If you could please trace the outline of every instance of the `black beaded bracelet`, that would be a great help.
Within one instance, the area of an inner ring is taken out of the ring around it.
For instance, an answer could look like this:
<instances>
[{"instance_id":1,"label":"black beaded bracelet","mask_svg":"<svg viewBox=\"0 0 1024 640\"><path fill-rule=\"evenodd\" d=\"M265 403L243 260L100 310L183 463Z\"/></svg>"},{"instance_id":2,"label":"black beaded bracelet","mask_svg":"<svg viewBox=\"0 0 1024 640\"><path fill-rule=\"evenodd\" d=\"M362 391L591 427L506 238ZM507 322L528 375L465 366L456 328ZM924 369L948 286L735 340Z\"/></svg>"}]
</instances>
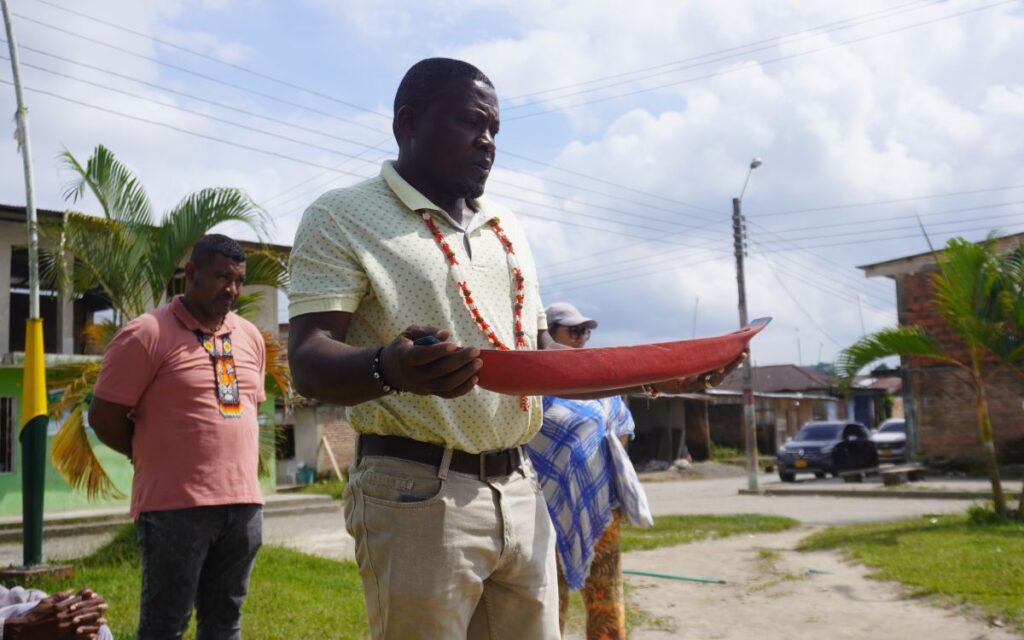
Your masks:
<instances>
[{"instance_id":1,"label":"black beaded bracelet","mask_svg":"<svg viewBox=\"0 0 1024 640\"><path fill-rule=\"evenodd\" d=\"M372 373L373 377L380 385L385 395L401 393L398 389L390 385L383 376L381 360L384 348L382 345L376 352L373 358L373 368Z\"/></svg>"}]
</instances>

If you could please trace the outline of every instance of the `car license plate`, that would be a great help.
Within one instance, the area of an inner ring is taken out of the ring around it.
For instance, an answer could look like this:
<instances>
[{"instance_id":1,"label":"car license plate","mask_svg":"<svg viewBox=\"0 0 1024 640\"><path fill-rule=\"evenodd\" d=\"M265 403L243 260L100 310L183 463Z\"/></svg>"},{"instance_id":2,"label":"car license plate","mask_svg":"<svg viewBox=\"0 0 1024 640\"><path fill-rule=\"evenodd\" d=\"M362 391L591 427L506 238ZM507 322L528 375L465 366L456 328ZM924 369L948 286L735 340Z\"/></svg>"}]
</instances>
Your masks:
<instances>
[{"instance_id":1,"label":"car license plate","mask_svg":"<svg viewBox=\"0 0 1024 640\"><path fill-rule=\"evenodd\" d=\"M807 460L799 459L794 462L794 467L797 468L806 468L808 464Z\"/></svg>"},{"instance_id":2,"label":"car license plate","mask_svg":"<svg viewBox=\"0 0 1024 640\"><path fill-rule=\"evenodd\" d=\"M881 449L880 451L879 449L879 454L883 457L891 457L893 452L889 449Z\"/></svg>"}]
</instances>

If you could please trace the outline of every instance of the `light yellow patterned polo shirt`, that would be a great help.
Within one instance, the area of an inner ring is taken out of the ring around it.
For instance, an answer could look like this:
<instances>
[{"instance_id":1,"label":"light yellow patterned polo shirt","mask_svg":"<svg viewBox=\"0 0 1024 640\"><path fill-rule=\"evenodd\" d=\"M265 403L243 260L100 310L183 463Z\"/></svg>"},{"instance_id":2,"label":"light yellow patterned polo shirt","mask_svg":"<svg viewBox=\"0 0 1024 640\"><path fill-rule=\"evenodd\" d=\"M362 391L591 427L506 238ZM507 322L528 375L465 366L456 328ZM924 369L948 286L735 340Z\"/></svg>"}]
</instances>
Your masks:
<instances>
[{"instance_id":1,"label":"light yellow patterned polo shirt","mask_svg":"<svg viewBox=\"0 0 1024 640\"><path fill-rule=\"evenodd\" d=\"M504 344L513 345L512 281L503 247L487 221L497 216L514 247L518 262L527 280L528 292L522 316L528 347L535 350L538 327L546 327L533 258L521 226L511 212L483 197L473 203L477 209L464 232L447 215L398 175L391 162L385 162L379 176L356 185L323 193L303 214L290 257L290 317L319 312L339 311L353 313L346 341L353 346L372 347L386 344L410 325L428 325L451 331L450 341L463 346L491 347L467 310L449 270L448 263L417 210L431 210L435 223L455 252L478 307ZM475 453L525 444L539 429L542 416L539 398L533 398L524 412L517 397L496 394L478 387L455 400L409 394L391 395L347 408L348 418L356 432L403 436Z\"/></svg>"}]
</instances>

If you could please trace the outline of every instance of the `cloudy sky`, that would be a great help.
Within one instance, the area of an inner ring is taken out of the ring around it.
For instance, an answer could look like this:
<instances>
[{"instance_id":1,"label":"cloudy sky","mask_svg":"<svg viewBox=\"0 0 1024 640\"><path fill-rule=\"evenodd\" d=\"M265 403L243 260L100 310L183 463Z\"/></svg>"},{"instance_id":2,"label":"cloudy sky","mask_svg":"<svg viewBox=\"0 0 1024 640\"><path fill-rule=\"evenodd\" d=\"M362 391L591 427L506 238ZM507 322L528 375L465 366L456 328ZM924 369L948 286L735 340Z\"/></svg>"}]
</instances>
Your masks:
<instances>
[{"instance_id":1,"label":"cloudy sky","mask_svg":"<svg viewBox=\"0 0 1024 640\"><path fill-rule=\"evenodd\" d=\"M602 323L591 344L606 345L668 340L733 330L738 322L730 214L754 156L764 158L742 195L749 236L747 282L751 317L771 315L776 322L754 345L757 364L829 361L861 334L895 323L894 288L889 280L866 279L856 267L927 250L916 216L938 243L958 234L977 240L991 230L1024 232L1024 7L1019 0L876 1L837 3L824 0L574 1L440 0L363 2L356 0L226 0L145 2L12 0L32 132L38 207L64 209L61 185L69 178L55 158L64 148L85 159L96 144L107 145L140 176L159 211L202 186L245 188L274 218L273 242L290 244L303 209L322 191L376 175L381 159L394 156L389 110L397 83L410 64L436 54L469 60L492 77L503 105L498 160L487 190L522 215L539 267L544 300L569 300ZM9 118L1 118L9 132L0 137L0 203L24 204L23 182ZM9 61L0 63L0 112L14 113ZM97 212L88 199L77 208Z\"/></svg>"}]
</instances>

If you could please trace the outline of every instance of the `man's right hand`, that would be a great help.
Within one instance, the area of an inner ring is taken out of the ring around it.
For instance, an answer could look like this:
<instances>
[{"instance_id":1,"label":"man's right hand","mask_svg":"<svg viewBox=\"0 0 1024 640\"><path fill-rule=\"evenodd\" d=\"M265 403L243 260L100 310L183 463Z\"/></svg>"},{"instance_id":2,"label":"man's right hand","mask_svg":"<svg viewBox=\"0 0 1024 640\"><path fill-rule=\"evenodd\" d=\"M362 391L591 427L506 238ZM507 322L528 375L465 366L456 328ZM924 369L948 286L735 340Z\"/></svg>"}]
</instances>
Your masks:
<instances>
[{"instance_id":1,"label":"man's right hand","mask_svg":"<svg viewBox=\"0 0 1024 640\"><path fill-rule=\"evenodd\" d=\"M468 393L477 383L476 373L482 365L479 348L473 347L466 348L447 342L450 332L432 327L413 325L406 329L383 349L381 365L382 373L388 384L402 391L422 395L435 395L445 398L454 398ZM414 341L425 336L435 336L441 342L431 345L413 345Z\"/></svg>"}]
</instances>

